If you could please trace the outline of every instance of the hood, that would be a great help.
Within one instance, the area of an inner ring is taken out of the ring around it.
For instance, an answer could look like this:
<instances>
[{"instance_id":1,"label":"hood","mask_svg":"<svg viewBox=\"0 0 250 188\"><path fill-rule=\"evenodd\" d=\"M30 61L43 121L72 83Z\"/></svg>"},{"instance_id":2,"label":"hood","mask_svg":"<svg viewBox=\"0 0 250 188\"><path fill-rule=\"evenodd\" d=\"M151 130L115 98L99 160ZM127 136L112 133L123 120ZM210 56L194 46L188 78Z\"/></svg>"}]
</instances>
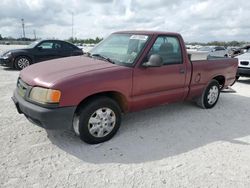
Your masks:
<instances>
[{"instance_id":1,"label":"hood","mask_svg":"<svg viewBox=\"0 0 250 188\"><path fill-rule=\"evenodd\" d=\"M248 52L246 53L245 53L235 57L236 58L238 58L240 60L250 60L250 53Z\"/></svg>"},{"instance_id":2,"label":"hood","mask_svg":"<svg viewBox=\"0 0 250 188\"><path fill-rule=\"evenodd\" d=\"M37 85L45 87L50 87L54 85L55 83L68 77L71 77L78 74L84 74L90 72L97 71L95 70L105 69L113 67L119 67L118 65L112 64L108 62L87 57L83 56L72 56L74 57L70 57L52 60L39 63L30 66L22 70L20 74L21 79L28 84L32 86Z\"/></svg>"},{"instance_id":3,"label":"hood","mask_svg":"<svg viewBox=\"0 0 250 188\"><path fill-rule=\"evenodd\" d=\"M30 48L21 48L19 49L14 49L5 51L2 53L0 54L3 56L8 53L10 52L13 53L23 52L24 51L32 49Z\"/></svg>"}]
</instances>

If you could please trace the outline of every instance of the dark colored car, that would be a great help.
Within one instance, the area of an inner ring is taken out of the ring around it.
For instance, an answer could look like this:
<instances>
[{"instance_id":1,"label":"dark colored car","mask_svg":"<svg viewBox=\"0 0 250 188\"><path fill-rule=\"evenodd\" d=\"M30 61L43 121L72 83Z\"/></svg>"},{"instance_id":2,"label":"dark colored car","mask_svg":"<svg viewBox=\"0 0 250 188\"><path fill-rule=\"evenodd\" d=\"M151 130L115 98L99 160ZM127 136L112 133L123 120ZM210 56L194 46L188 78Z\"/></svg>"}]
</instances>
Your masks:
<instances>
[{"instance_id":1,"label":"dark colored car","mask_svg":"<svg viewBox=\"0 0 250 188\"><path fill-rule=\"evenodd\" d=\"M64 57L73 56L83 55L83 51L81 49L74 45L70 43L64 41L56 40L42 40L40 41L35 41L25 48L12 50L5 52L0 58L0 65L13 68L20 70L23 69L28 66L35 63L52 59L60 58Z\"/></svg>"},{"instance_id":2,"label":"dark colored car","mask_svg":"<svg viewBox=\"0 0 250 188\"><path fill-rule=\"evenodd\" d=\"M238 47L230 47L232 48L228 48L228 52L230 57L233 58L237 56L242 54L243 53L241 48L240 47L236 48Z\"/></svg>"}]
</instances>

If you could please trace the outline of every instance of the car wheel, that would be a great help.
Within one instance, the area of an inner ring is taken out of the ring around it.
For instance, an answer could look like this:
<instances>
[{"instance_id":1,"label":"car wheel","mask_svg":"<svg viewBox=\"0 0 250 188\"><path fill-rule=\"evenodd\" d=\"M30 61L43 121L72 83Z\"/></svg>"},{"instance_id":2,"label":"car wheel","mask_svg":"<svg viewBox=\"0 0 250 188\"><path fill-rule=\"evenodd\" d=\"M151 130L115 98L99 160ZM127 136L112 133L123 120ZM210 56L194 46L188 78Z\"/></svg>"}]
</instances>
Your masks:
<instances>
[{"instance_id":1,"label":"car wheel","mask_svg":"<svg viewBox=\"0 0 250 188\"><path fill-rule=\"evenodd\" d=\"M119 105L115 101L110 98L106 97L98 97L100 98L95 98L85 104L79 112L78 119L76 115L73 123L73 127L76 134L79 134L80 138L85 142L91 144L97 144L106 141L110 139L115 135L119 128L121 123L121 111Z\"/></svg>"},{"instance_id":2,"label":"car wheel","mask_svg":"<svg viewBox=\"0 0 250 188\"><path fill-rule=\"evenodd\" d=\"M21 57L17 57L15 60L15 68L19 70L21 70L25 68L31 64L31 61L28 57L24 56L19 56Z\"/></svg>"},{"instance_id":3,"label":"car wheel","mask_svg":"<svg viewBox=\"0 0 250 188\"><path fill-rule=\"evenodd\" d=\"M236 76L234 82L229 86L233 86L235 83L235 82L239 80L240 76Z\"/></svg>"},{"instance_id":4,"label":"car wheel","mask_svg":"<svg viewBox=\"0 0 250 188\"><path fill-rule=\"evenodd\" d=\"M216 104L219 98L220 92L220 86L218 82L219 81L214 80L213 79L204 91L201 97L197 100L197 104L201 107L205 109L209 109L214 107Z\"/></svg>"}]
</instances>

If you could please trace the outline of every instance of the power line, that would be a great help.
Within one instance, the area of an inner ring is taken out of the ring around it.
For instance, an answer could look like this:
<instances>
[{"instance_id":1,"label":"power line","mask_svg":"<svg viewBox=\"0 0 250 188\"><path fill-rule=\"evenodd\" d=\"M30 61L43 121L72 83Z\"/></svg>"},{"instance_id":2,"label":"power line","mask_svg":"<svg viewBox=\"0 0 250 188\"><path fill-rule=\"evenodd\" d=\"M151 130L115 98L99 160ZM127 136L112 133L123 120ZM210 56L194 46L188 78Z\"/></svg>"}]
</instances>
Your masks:
<instances>
[{"instance_id":1,"label":"power line","mask_svg":"<svg viewBox=\"0 0 250 188\"><path fill-rule=\"evenodd\" d=\"M33 30L34 38L36 41L36 30Z\"/></svg>"},{"instance_id":2,"label":"power line","mask_svg":"<svg viewBox=\"0 0 250 188\"><path fill-rule=\"evenodd\" d=\"M24 39L25 37L25 25L23 17L21 20L22 24L23 36Z\"/></svg>"},{"instance_id":3,"label":"power line","mask_svg":"<svg viewBox=\"0 0 250 188\"><path fill-rule=\"evenodd\" d=\"M74 13L72 11L72 42L74 38Z\"/></svg>"}]
</instances>

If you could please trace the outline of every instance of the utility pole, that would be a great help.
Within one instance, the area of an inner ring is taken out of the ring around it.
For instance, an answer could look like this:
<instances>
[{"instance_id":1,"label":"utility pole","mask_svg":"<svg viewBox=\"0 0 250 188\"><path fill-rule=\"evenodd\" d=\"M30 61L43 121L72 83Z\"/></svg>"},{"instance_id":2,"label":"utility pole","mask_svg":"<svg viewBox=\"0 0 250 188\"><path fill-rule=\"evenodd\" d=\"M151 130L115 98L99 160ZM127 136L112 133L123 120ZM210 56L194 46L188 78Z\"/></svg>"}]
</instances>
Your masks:
<instances>
[{"instance_id":1,"label":"utility pole","mask_svg":"<svg viewBox=\"0 0 250 188\"><path fill-rule=\"evenodd\" d=\"M36 30L33 30L34 38L36 41Z\"/></svg>"},{"instance_id":2,"label":"utility pole","mask_svg":"<svg viewBox=\"0 0 250 188\"><path fill-rule=\"evenodd\" d=\"M74 13L72 11L72 43L74 39Z\"/></svg>"},{"instance_id":3,"label":"utility pole","mask_svg":"<svg viewBox=\"0 0 250 188\"><path fill-rule=\"evenodd\" d=\"M22 17L21 21L22 23L23 37L24 39L25 37L25 28L24 19Z\"/></svg>"}]
</instances>

